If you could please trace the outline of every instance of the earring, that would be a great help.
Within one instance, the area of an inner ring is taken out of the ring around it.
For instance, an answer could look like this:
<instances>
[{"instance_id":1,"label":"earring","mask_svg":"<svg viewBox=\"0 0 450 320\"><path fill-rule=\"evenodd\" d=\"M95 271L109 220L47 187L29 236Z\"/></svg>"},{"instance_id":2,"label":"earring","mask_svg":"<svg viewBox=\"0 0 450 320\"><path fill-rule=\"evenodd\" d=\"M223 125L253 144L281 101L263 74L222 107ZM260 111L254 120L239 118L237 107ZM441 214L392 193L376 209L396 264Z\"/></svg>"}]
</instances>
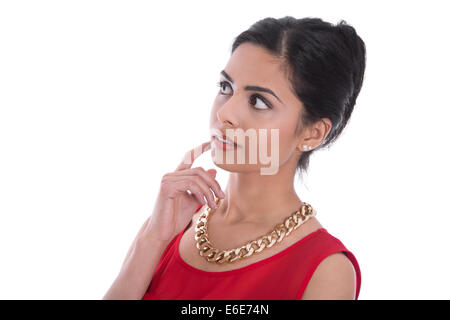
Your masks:
<instances>
[{"instance_id":1,"label":"earring","mask_svg":"<svg viewBox=\"0 0 450 320\"><path fill-rule=\"evenodd\" d=\"M303 149L304 151L308 151L312 149L312 146L304 145L303 144Z\"/></svg>"}]
</instances>

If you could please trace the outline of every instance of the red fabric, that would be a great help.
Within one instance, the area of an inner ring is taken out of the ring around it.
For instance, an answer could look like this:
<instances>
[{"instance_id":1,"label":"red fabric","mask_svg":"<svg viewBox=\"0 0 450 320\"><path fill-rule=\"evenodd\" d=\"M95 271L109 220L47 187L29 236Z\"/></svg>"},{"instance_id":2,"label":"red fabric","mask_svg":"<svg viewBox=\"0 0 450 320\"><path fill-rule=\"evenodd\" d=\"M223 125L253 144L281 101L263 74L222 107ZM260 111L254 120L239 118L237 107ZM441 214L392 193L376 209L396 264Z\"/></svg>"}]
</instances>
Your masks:
<instances>
[{"instance_id":1,"label":"red fabric","mask_svg":"<svg viewBox=\"0 0 450 320\"><path fill-rule=\"evenodd\" d=\"M142 300L296 300L301 299L309 281L320 262L328 256L338 252L344 252L352 263L356 272L357 281L356 292L356 299L358 299L361 283L361 275L358 263L354 255L344 246L342 242L327 232L326 228L321 228L305 237L277 254L252 264L238 269L220 272L208 272L192 267L182 260L179 254L179 243L182 235L186 229L178 234L166 247L156 268L150 284ZM203 206L201 204L196 212Z\"/></svg>"}]
</instances>

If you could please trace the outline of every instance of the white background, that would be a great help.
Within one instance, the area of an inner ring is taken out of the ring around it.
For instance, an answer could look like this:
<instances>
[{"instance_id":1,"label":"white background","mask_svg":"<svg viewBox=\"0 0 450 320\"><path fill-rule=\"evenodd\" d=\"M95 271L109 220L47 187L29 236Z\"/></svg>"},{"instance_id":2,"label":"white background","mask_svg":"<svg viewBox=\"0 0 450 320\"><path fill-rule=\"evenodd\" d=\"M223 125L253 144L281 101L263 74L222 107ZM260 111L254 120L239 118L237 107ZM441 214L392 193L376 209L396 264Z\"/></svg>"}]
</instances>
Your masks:
<instances>
[{"instance_id":1,"label":"white background","mask_svg":"<svg viewBox=\"0 0 450 320\"><path fill-rule=\"evenodd\" d=\"M297 190L301 199L313 204L324 227L343 242L357 257L362 273L361 299L448 299L450 280L449 240L448 169L449 65L448 18L443 1L414 2L410 1L178 1L0 1L0 299L101 299L118 273L124 257L140 226L151 213L162 175L174 170L186 152L209 138L209 119L219 74L229 59L233 38L264 17L318 17L335 24L342 19L353 25L366 44L367 62L365 81L349 124L336 144L313 155L309 173L304 181L297 181ZM209 153L204 153L194 165L218 169L218 183L226 187L227 172L214 166Z\"/></svg>"}]
</instances>

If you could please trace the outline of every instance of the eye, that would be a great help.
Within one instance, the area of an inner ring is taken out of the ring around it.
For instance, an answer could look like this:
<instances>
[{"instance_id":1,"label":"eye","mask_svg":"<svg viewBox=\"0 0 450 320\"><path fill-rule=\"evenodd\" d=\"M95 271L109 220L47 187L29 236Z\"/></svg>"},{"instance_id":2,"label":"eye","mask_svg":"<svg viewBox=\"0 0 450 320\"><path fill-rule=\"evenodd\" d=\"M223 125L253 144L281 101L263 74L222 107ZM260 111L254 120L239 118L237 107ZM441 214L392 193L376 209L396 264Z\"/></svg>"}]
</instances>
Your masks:
<instances>
[{"instance_id":1,"label":"eye","mask_svg":"<svg viewBox=\"0 0 450 320\"><path fill-rule=\"evenodd\" d=\"M250 101L253 102L253 101L255 102L254 107L254 108L259 110L272 109L272 106L269 105L263 97L257 94L253 94L250 98ZM256 101L259 100L263 102L260 106L262 106L262 108L256 106ZM252 103L250 104L254 105Z\"/></svg>"},{"instance_id":2,"label":"eye","mask_svg":"<svg viewBox=\"0 0 450 320\"><path fill-rule=\"evenodd\" d=\"M250 104L252 105L254 109L258 110L262 110L273 109L273 108L262 96L257 94L253 94L250 98ZM219 81L218 83L217 81L217 86L221 89L226 88L227 86L231 88L230 84L226 81ZM263 103L258 106L257 107L257 102L258 100L262 102ZM227 95L220 90L219 93L222 95Z\"/></svg>"},{"instance_id":3,"label":"eye","mask_svg":"<svg viewBox=\"0 0 450 320\"><path fill-rule=\"evenodd\" d=\"M218 83L217 81L217 86L221 88L220 89L223 89L224 85L226 88L228 85L231 89L231 87L228 82L224 81L219 81ZM222 90L220 90L220 94L222 94L221 91Z\"/></svg>"}]
</instances>

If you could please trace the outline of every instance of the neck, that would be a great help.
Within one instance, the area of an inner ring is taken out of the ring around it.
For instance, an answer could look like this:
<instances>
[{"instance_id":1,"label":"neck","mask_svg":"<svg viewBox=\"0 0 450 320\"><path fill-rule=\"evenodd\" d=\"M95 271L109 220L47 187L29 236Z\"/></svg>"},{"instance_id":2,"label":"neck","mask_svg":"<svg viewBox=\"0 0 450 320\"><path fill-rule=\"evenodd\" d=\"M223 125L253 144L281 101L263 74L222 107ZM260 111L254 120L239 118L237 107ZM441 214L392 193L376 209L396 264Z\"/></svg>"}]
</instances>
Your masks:
<instances>
[{"instance_id":1,"label":"neck","mask_svg":"<svg viewBox=\"0 0 450 320\"><path fill-rule=\"evenodd\" d=\"M276 175L261 175L259 171L253 172L234 172L230 174L225 193L225 198L219 204L219 208L216 210L221 218L221 222L227 225L233 225L243 223L270 224L282 222L278 220L285 218L300 208L303 203L295 192L294 184L295 166L289 166L285 165L280 167Z\"/></svg>"}]
</instances>

